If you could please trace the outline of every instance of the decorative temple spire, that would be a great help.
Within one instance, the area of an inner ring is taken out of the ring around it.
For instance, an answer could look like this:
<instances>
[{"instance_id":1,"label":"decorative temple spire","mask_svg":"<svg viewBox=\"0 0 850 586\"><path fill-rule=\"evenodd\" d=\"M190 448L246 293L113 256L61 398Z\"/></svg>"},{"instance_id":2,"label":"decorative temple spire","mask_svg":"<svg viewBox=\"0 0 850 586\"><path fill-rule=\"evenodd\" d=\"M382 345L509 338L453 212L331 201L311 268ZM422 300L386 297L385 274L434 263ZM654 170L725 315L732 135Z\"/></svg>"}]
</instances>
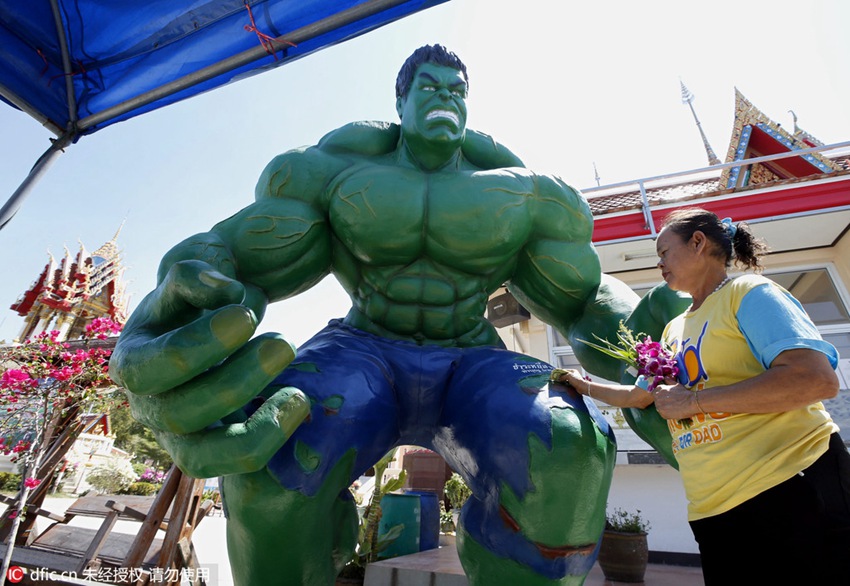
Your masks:
<instances>
[{"instance_id":1,"label":"decorative temple spire","mask_svg":"<svg viewBox=\"0 0 850 586\"><path fill-rule=\"evenodd\" d=\"M795 134L801 130L798 126L797 122L798 118L796 114L793 110L788 110L788 112L792 115L794 131Z\"/></svg>"},{"instance_id":2,"label":"decorative temple spire","mask_svg":"<svg viewBox=\"0 0 850 586\"><path fill-rule=\"evenodd\" d=\"M81 241L76 256L65 245L63 257L58 262L48 250L48 261L39 277L11 308L26 320L18 340L24 340L39 332L54 329L60 331L61 339L75 339L83 333L86 325L98 317L109 316L112 320L123 324L126 319L127 301L123 279L124 268L117 242L123 223L112 238L90 254Z\"/></svg>"},{"instance_id":3,"label":"decorative temple spire","mask_svg":"<svg viewBox=\"0 0 850 586\"><path fill-rule=\"evenodd\" d=\"M818 146L825 146L825 144L798 126L797 122L798 118L796 114L792 109L787 111L792 115L794 130L794 137L804 142L813 147Z\"/></svg>"},{"instance_id":4,"label":"decorative temple spire","mask_svg":"<svg viewBox=\"0 0 850 586\"><path fill-rule=\"evenodd\" d=\"M721 163L709 143L693 106L694 96L688 89L680 79L682 98L682 104L687 104L690 108L704 145L710 165L716 165Z\"/></svg>"}]
</instances>

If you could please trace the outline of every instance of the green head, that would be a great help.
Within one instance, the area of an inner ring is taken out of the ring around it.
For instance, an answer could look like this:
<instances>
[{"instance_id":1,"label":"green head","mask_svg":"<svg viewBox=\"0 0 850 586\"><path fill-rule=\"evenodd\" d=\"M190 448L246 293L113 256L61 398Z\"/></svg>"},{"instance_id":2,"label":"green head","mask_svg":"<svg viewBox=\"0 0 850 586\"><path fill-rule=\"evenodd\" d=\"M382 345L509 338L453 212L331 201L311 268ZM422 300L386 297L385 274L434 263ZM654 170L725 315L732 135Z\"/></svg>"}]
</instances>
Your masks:
<instances>
[{"instance_id":1,"label":"green head","mask_svg":"<svg viewBox=\"0 0 850 586\"><path fill-rule=\"evenodd\" d=\"M396 82L396 98L406 98L416 71L421 64L428 63L450 67L460 72L468 87L468 77L466 67L457 55L441 45L426 45L413 52L403 64L398 74Z\"/></svg>"},{"instance_id":2,"label":"green head","mask_svg":"<svg viewBox=\"0 0 850 586\"><path fill-rule=\"evenodd\" d=\"M402 67L396 83L397 102L396 107L401 123L402 139L416 160L424 167L435 168L445 163L459 150L465 135L467 113L465 100L468 88L468 80L465 66L455 55L439 45L429 45L419 49L411 55Z\"/></svg>"}]
</instances>

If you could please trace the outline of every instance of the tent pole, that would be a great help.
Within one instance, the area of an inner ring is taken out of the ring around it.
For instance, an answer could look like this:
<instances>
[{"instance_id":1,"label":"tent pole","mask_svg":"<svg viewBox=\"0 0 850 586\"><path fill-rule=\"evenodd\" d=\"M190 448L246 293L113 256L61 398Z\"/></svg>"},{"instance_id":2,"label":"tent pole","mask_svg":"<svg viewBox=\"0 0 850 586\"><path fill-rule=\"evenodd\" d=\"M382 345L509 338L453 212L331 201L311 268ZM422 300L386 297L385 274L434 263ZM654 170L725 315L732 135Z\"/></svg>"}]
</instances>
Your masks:
<instances>
[{"instance_id":1,"label":"tent pole","mask_svg":"<svg viewBox=\"0 0 850 586\"><path fill-rule=\"evenodd\" d=\"M30 104L6 86L0 83L0 96L22 112L32 117L49 131L58 137L64 133L64 129L56 125L52 121Z\"/></svg>"},{"instance_id":2,"label":"tent pole","mask_svg":"<svg viewBox=\"0 0 850 586\"><path fill-rule=\"evenodd\" d=\"M74 127L78 118L76 101L72 75L71 61L68 47L67 38L61 17L58 0L51 0L50 3L57 33L57 40L61 54L66 88L67 102L69 113L69 119L68 123L69 127Z\"/></svg>"},{"instance_id":3,"label":"tent pole","mask_svg":"<svg viewBox=\"0 0 850 586\"><path fill-rule=\"evenodd\" d=\"M64 149L71 141L67 134L52 141L52 144L38 160L22 183L0 210L0 229L1 231L17 212L23 201L29 194L35 184L41 177Z\"/></svg>"},{"instance_id":4,"label":"tent pole","mask_svg":"<svg viewBox=\"0 0 850 586\"><path fill-rule=\"evenodd\" d=\"M84 131L101 123L148 104L253 62L269 55L264 46L259 46L242 52L137 96L79 120L76 126L78 131ZM403 3L407 0L368 0L331 16L276 38L274 42L281 46L289 43L298 44L340 27L347 25Z\"/></svg>"}]
</instances>

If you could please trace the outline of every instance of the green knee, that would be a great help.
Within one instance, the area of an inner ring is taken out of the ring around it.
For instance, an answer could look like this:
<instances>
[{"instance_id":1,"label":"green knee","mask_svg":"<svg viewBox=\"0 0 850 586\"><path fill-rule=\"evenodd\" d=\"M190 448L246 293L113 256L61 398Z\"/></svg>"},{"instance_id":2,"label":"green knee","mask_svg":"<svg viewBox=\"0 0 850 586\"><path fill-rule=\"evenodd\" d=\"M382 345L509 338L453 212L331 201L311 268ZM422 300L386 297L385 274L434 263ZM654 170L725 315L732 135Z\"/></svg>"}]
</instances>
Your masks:
<instances>
[{"instance_id":1,"label":"green knee","mask_svg":"<svg viewBox=\"0 0 850 586\"><path fill-rule=\"evenodd\" d=\"M506 485L502 486L500 503L526 537L531 541L553 547L578 546L597 542L604 528L605 512L616 456L616 444L596 424L588 413L567 408L554 408L550 410L552 417L552 444L550 449L535 435L529 436L528 447L530 455L529 473L533 488L520 498Z\"/></svg>"}]
</instances>

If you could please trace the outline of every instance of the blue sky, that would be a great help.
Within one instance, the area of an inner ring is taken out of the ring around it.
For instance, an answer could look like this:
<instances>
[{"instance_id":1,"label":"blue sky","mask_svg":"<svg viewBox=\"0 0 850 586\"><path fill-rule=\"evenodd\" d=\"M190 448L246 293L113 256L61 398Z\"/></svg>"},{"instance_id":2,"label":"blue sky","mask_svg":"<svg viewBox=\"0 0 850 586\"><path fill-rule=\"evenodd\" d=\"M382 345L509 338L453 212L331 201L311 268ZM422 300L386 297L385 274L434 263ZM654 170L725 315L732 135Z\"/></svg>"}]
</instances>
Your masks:
<instances>
[{"instance_id":1,"label":"blue sky","mask_svg":"<svg viewBox=\"0 0 850 586\"><path fill-rule=\"evenodd\" d=\"M0 340L16 337L23 323L8 307L29 287L47 261L47 250L60 257L65 245L75 253L81 240L91 252L110 238L125 221L118 243L124 256L132 309L153 286L157 262L175 242L207 228L251 202L257 177L270 158L291 148L315 143L327 132L353 120L396 120L393 87L399 66L412 51L425 43L441 43L455 51L468 66L470 76L469 127L489 133L520 156L534 170L559 175L578 188L594 186L594 162L604 184L706 166L705 152L688 108L680 103L680 78L696 96L695 107L716 155L724 159L733 121L735 87L771 118L791 129L793 109L801 127L828 144L850 140L850 35L846 35L850 4L841 0L676 2L651 0L574 3L534 0L514 4L503 0L454 0L280 68L102 130L70 147L41 179L15 218L0 233L4 277L0 283ZM25 114L0 105L0 196L5 202L49 143L50 133ZM311 291L271 309L260 331L279 331L299 345L330 318L345 314L348 299L330 278Z\"/></svg>"}]
</instances>

